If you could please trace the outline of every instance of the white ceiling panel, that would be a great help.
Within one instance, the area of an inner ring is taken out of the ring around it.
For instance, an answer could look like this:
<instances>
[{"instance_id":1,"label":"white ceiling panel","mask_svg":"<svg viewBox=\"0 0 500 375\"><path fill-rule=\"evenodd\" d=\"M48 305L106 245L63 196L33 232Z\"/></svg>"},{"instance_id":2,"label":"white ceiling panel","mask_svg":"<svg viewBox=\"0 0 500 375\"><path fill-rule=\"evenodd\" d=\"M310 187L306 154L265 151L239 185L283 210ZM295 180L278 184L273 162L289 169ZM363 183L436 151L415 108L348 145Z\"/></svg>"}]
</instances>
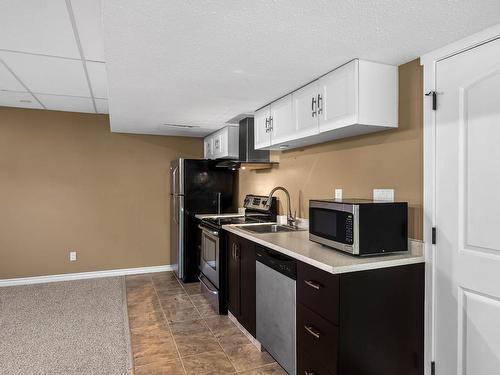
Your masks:
<instances>
[{"instance_id":1,"label":"white ceiling panel","mask_svg":"<svg viewBox=\"0 0 500 375\"><path fill-rule=\"evenodd\" d=\"M109 93L111 100L111 126L112 130L170 134L172 130L164 131L160 123L204 124L208 127L220 127L223 123L241 113L251 113L257 108L338 66L354 58L359 58L398 65L412 60L429 51L498 23L500 19L500 0L419 0L380 1L324 0L296 0L280 1L258 0L199 0L195 1L177 0L103 0L103 21Z\"/></svg>"},{"instance_id":2,"label":"white ceiling panel","mask_svg":"<svg viewBox=\"0 0 500 375\"><path fill-rule=\"evenodd\" d=\"M96 61L105 61L102 30L101 0L71 0L71 2L78 32L85 59Z\"/></svg>"},{"instance_id":3,"label":"white ceiling panel","mask_svg":"<svg viewBox=\"0 0 500 375\"><path fill-rule=\"evenodd\" d=\"M97 108L97 112L101 114L107 114L109 113L108 104L108 100L104 99L95 99L96 106Z\"/></svg>"},{"instance_id":4,"label":"white ceiling panel","mask_svg":"<svg viewBox=\"0 0 500 375\"><path fill-rule=\"evenodd\" d=\"M107 77L105 63L95 62L86 62L87 69L93 92L94 97L99 98L108 98Z\"/></svg>"},{"instance_id":5,"label":"white ceiling panel","mask_svg":"<svg viewBox=\"0 0 500 375\"><path fill-rule=\"evenodd\" d=\"M78 60L73 60L42 56L0 51L0 56L5 62L31 91L35 93L42 93L90 97L88 85L84 71L82 62Z\"/></svg>"},{"instance_id":6,"label":"white ceiling panel","mask_svg":"<svg viewBox=\"0 0 500 375\"><path fill-rule=\"evenodd\" d=\"M52 110L74 112L95 113L95 111L92 100L91 98L80 97L62 96L53 95L35 94L38 98L44 105L47 109Z\"/></svg>"},{"instance_id":7,"label":"white ceiling panel","mask_svg":"<svg viewBox=\"0 0 500 375\"><path fill-rule=\"evenodd\" d=\"M43 109L43 108L30 93L25 92L21 92L3 91L0 90L0 106L11 107L27 108L36 109Z\"/></svg>"},{"instance_id":8,"label":"white ceiling panel","mask_svg":"<svg viewBox=\"0 0 500 375\"><path fill-rule=\"evenodd\" d=\"M0 60L0 90L22 91L26 91L26 90L19 82L11 72L6 68L4 64Z\"/></svg>"},{"instance_id":9,"label":"white ceiling panel","mask_svg":"<svg viewBox=\"0 0 500 375\"><path fill-rule=\"evenodd\" d=\"M61 0L1 0L0 5L0 23L1 27L0 38L0 49L3 49L43 54L76 58L80 58L78 49L75 40L65 1Z\"/></svg>"}]
</instances>

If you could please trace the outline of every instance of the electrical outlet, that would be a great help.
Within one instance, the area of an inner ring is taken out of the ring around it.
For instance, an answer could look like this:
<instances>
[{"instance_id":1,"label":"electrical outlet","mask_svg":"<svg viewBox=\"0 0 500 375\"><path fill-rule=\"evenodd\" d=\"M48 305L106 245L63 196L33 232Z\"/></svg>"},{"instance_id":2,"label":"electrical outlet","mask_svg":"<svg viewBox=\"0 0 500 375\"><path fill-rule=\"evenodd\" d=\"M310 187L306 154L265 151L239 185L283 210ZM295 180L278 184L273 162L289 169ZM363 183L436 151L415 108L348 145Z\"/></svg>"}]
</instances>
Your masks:
<instances>
[{"instance_id":1,"label":"electrical outlet","mask_svg":"<svg viewBox=\"0 0 500 375\"><path fill-rule=\"evenodd\" d=\"M342 189L335 189L335 199L338 200L342 200Z\"/></svg>"},{"instance_id":2,"label":"electrical outlet","mask_svg":"<svg viewBox=\"0 0 500 375\"><path fill-rule=\"evenodd\" d=\"M77 252L75 251L70 251L69 254L69 260L72 262L77 260Z\"/></svg>"},{"instance_id":3,"label":"electrical outlet","mask_svg":"<svg viewBox=\"0 0 500 375\"><path fill-rule=\"evenodd\" d=\"M373 189L373 200L394 202L394 189Z\"/></svg>"}]
</instances>

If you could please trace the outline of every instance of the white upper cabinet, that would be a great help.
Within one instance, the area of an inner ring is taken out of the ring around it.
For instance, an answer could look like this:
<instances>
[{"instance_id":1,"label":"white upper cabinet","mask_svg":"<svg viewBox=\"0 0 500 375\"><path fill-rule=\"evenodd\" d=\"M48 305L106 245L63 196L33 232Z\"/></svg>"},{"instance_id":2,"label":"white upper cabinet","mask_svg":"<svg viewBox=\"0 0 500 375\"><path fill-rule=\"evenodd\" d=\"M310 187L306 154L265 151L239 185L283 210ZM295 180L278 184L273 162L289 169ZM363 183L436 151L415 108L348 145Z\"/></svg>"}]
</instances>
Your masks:
<instances>
[{"instance_id":1,"label":"white upper cabinet","mask_svg":"<svg viewBox=\"0 0 500 375\"><path fill-rule=\"evenodd\" d=\"M370 62L356 59L342 66L256 112L255 122L256 126L255 141L255 149L278 149L299 147L362 134L398 127L398 68L395 66Z\"/></svg>"},{"instance_id":2,"label":"white upper cabinet","mask_svg":"<svg viewBox=\"0 0 500 375\"><path fill-rule=\"evenodd\" d=\"M213 146L213 137L214 136L210 135L204 138L204 158L207 159L214 159Z\"/></svg>"},{"instance_id":3,"label":"white upper cabinet","mask_svg":"<svg viewBox=\"0 0 500 375\"><path fill-rule=\"evenodd\" d=\"M319 125L319 131L322 132L350 125L357 122L358 75L357 72L358 60L355 60L335 70L319 79L318 113Z\"/></svg>"},{"instance_id":4,"label":"white upper cabinet","mask_svg":"<svg viewBox=\"0 0 500 375\"><path fill-rule=\"evenodd\" d=\"M311 83L292 93L293 103L293 113L292 113L295 135L299 138L307 137L313 135L319 134L318 119L318 91L319 89L317 80Z\"/></svg>"},{"instance_id":5,"label":"white upper cabinet","mask_svg":"<svg viewBox=\"0 0 500 375\"><path fill-rule=\"evenodd\" d=\"M270 129L271 145L277 145L290 139L293 139L295 131L292 116L292 95L290 94L272 103L270 110Z\"/></svg>"},{"instance_id":6,"label":"white upper cabinet","mask_svg":"<svg viewBox=\"0 0 500 375\"><path fill-rule=\"evenodd\" d=\"M237 159L239 156L239 131L238 126L227 126L204 138L204 155L205 159Z\"/></svg>"},{"instance_id":7,"label":"white upper cabinet","mask_svg":"<svg viewBox=\"0 0 500 375\"><path fill-rule=\"evenodd\" d=\"M255 149L267 148L271 145L270 130L270 126L269 124L271 115L271 111L270 106L267 106L255 112L254 121L254 139Z\"/></svg>"}]
</instances>

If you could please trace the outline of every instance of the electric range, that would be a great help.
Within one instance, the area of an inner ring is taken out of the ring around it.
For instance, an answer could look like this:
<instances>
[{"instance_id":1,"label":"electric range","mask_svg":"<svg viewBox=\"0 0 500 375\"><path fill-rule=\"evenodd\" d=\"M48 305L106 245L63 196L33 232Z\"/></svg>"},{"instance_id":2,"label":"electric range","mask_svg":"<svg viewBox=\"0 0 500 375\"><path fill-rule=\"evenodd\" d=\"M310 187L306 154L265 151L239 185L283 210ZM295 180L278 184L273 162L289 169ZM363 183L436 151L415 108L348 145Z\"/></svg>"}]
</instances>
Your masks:
<instances>
[{"instance_id":1,"label":"electric range","mask_svg":"<svg viewBox=\"0 0 500 375\"><path fill-rule=\"evenodd\" d=\"M220 314L227 314L227 242L225 232L222 228L223 225L236 224L244 224L268 222L275 222L277 213L277 200L274 196L269 207L267 206L268 196L247 195L244 200L244 204L245 212L244 216L238 215L232 216L208 217L202 219L199 225L201 232L201 245L199 269L200 271L199 278L203 293L211 303L216 311Z\"/></svg>"}]
</instances>

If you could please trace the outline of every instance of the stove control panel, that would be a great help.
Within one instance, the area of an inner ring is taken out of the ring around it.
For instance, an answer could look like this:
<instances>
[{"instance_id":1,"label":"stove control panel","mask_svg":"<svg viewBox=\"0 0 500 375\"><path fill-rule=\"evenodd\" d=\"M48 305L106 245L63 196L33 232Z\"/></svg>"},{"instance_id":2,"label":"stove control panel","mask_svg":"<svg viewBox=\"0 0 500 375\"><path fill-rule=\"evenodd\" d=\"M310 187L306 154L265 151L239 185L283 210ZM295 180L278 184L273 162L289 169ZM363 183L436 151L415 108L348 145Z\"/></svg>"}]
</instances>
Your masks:
<instances>
[{"instance_id":1,"label":"stove control panel","mask_svg":"<svg viewBox=\"0 0 500 375\"><path fill-rule=\"evenodd\" d=\"M269 207L266 206L268 200L268 196L246 195L245 199L244 200L244 208L254 210L265 211L269 211ZM275 199L273 196L273 202L271 203L274 203Z\"/></svg>"}]
</instances>

